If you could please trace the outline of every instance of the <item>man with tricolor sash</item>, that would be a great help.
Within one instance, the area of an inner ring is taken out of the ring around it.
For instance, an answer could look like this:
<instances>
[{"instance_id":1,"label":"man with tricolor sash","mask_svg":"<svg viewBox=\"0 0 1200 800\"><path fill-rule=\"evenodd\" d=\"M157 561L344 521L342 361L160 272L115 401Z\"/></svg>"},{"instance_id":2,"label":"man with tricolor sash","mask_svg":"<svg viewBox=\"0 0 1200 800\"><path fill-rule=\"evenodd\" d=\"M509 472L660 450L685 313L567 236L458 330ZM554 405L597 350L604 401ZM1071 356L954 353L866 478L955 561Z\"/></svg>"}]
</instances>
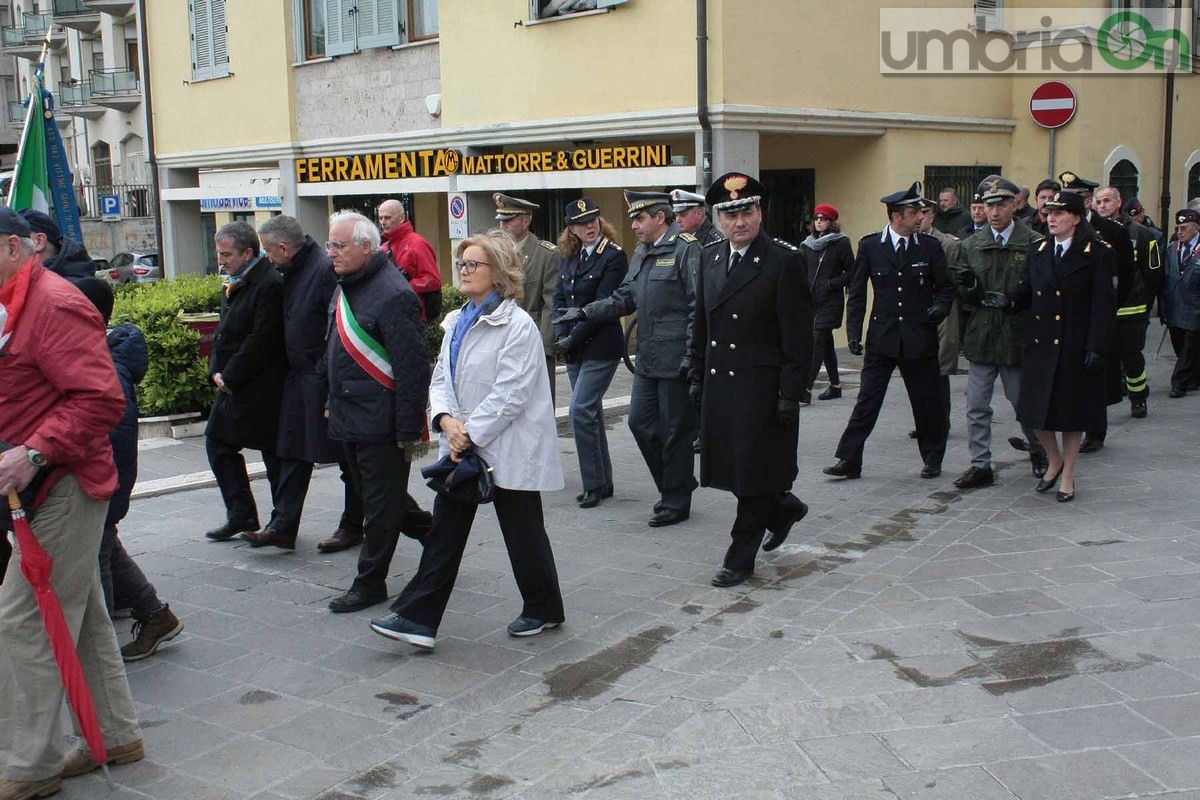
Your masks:
<instances>
[{"instance_id":1,"label":"man with tricolor sash","mask_svg":"<svg viewBox=\"0 0 1200 800\"><path fill-rule=\"evenodd\" d=\"M421 450L426 428L430 370L421 302L402 272L391 267L387 254L381 250L379 230L364 215L341 211L330 218L330 240L325 244L339 282L333 300L325 357L329 388L328 411L330 437L344 444L347 465L363 501L363 540L357 575L349 591L329 602L331 612L350 613L383 602L387 597L386 579L400 532L420 540L428 532L429 518L407 492L411 462Z\"/></svg>"}]
</instances>

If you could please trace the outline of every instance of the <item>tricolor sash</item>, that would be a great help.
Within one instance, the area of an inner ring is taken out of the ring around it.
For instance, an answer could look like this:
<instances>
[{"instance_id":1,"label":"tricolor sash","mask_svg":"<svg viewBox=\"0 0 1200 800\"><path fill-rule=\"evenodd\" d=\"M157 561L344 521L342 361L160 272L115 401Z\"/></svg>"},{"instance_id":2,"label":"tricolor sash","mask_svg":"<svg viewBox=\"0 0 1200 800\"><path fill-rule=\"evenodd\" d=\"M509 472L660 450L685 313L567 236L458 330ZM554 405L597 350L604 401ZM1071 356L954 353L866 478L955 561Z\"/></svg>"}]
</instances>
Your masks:
<instances>
[{"instance_id":1,"label":"tricolor sash","mask_svg":"<svg viewBox=\"0 0 1200 800\"><path fill-rule=\"evenodd\" d=\"M362 369L388 390L396 390L396 383L388 354L384 346L358 324L344 292L339 287L337 302L335 308L335 320L340 341L345 349Z\"/></svg>"}]
</instances>

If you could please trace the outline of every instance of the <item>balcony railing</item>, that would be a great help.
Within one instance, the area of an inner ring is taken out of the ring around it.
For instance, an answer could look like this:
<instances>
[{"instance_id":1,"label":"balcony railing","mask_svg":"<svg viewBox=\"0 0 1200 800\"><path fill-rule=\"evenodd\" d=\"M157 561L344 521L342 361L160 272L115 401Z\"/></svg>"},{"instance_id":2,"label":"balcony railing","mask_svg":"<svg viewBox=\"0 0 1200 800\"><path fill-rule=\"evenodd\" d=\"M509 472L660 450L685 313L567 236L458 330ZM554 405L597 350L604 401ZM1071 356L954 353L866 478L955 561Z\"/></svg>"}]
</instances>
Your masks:
<instances>
[{"instance_id":1,"label":"balcony railing","mask_svg":"<svg viewBox=\"0 0 1200 800\"><path fill-rule=\"evenodd\" d=\"M96 14L96 10L87 5L83 0L53 0L53 16L70 16Z\"/></svg>"},{"instance_id":2,"label":"balcony railing","mask_svg":"<svg viewBox=\"0 0 1200 800\"><path fill-rule=\"evenodd\" d=\"M90 103L91 88L87 81L70 85L60 84L57 88L56 104L63 108L86 105Z\"/></svg>"},{"instance_id":3,"label":"balcony railing","mask_svg":"<svg viewBox=\"0 0 1200 800\"><path fill-rule=\"evenodd\" d=\"M45 38L46 32L53 26L53 16L50 12L34 13L26 13L21 14L21 25L14 27L5 27L0 30L0 46L11 47L36 44Z\"/></svg>"},{"instance_id":4,"label":"balcony railing","mask_svg":"<svg viewBox=\"0 0 1200 800\"><path fill-rule=\"evenodd\" d=\"M19 101L9 101L7 105L8 119L10 123L23 123L27 115L27 110L23 102Z\"/></svg>"},{"instance_id":5,"label":"balcony railing","mask_svg":"<svg viewBox=\"0 0 1200 800\"><path fill-rule=\"evenodd\" d=\"M92 95L105 96L139 94L139 82L137 74L133 70L105 69L105 70L90 70L91 89Z\"/></svg>"},{"instance_id":6,"label":"balcony railing","mask_svg":"<svg viewBox=\"0 0 1200 800\"><path fill-rule=\"evenodd\" d=\"M120 199L122 217L144 217L153 216L155 201L152 184L115 184L103 186L86 185L80 188L82 194L80 212L83 217L101 217L99 196L104 195L117 195Z\"/></svg>"}]
</instances>

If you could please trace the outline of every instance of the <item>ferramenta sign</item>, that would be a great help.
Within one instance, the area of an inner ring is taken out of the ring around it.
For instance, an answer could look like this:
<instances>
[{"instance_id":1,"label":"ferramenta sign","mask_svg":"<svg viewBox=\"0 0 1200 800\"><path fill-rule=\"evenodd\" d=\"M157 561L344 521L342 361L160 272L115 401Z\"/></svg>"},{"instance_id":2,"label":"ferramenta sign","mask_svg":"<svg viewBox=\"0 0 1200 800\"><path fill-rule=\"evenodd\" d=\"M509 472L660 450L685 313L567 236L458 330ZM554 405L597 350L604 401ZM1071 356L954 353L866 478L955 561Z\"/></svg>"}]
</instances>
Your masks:
<instances>
[{"instance_id":1,"label":"ferramenta sign","mask_svg":"<svg viewBox=\"0 0 1200 800\"><path fill-rule=\"evenodd\" d=\"M386 152L347 156L329 156L298 159L296 163L297 182L303 184L444 177L453 174L476 175L495 175L583 170L664 167L670 165L671 152L669 144L642 145L620 145L564 150L540 150L474 155L464 155L454 149L434 149Z\"/></svg>"}]
</instances>

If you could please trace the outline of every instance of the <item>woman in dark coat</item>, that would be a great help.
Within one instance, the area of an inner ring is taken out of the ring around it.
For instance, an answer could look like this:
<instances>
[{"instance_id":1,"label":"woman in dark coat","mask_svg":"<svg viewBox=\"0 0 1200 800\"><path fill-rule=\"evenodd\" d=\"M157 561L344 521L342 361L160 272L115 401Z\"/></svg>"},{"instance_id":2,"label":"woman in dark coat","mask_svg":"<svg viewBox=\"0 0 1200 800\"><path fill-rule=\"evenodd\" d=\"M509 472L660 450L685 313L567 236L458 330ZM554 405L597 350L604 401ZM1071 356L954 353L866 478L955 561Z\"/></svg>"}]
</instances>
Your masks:
<instances>
[{"instance_id":1,"label":"woman in dark coat","mask_svg":"<svg viewBox=\"0 0 1200 800\"><path fill-rule=\"evenodd\" d=\"M576 498L582 508L591 508L613 494L613 473L605 430L602 402L624 350L624 338L619 320L585 320L555 324L555 351L565 357L572 390L570 414L584 491ZM619 287L628 269L627 256L615 241L615 228L600 216L600 209L589 197L565 205L566 226L558 241L562 259L554 301L555 313L608 297Z\"/></svg>"},{"instance_id":2,"label":"woman in dark coat","mask_svg":"<svg viewBox=\"0 0 1200 800\"><path fill-rule=\"evenodd\" d=\"M851 240L841 232L836 206L821 204L815 207L810 236L802 242L800 250L805 262L808 284L811 290L814 315L813 353L808 388L809 394L824 362L830 386L817 398L823 400L841 398L841 393L833 331L842 326L845 303L845 290L853 273L854 255Z\"/></svg>"},{"instance_id":3,"label":"woman in dark coat","mask_svg":"<svg viewBox=\"0 0 1200 800\"><path fill-rule=\"evenodd\" d=\"M1049 236L1028 249L1029 283L1012 296L1014 310L1032 309L1033 319L1026 331L1022 362L1021 393L1017 408L1019 422L1033 429L1048 455L1049 467L1035 489L1045 493L1061 480L1057 498L1062 503L1074 499L1074 474L1084 430L1095 429L1106 415L1103 353L1107 353L1116 319L1115 260L1111 247L1096 236L1084 219L1085 211L1081 195L1064 190L1046 203ZM1062 432L1061 451L1055 433Z\"/></svg>"}]
</instances>

